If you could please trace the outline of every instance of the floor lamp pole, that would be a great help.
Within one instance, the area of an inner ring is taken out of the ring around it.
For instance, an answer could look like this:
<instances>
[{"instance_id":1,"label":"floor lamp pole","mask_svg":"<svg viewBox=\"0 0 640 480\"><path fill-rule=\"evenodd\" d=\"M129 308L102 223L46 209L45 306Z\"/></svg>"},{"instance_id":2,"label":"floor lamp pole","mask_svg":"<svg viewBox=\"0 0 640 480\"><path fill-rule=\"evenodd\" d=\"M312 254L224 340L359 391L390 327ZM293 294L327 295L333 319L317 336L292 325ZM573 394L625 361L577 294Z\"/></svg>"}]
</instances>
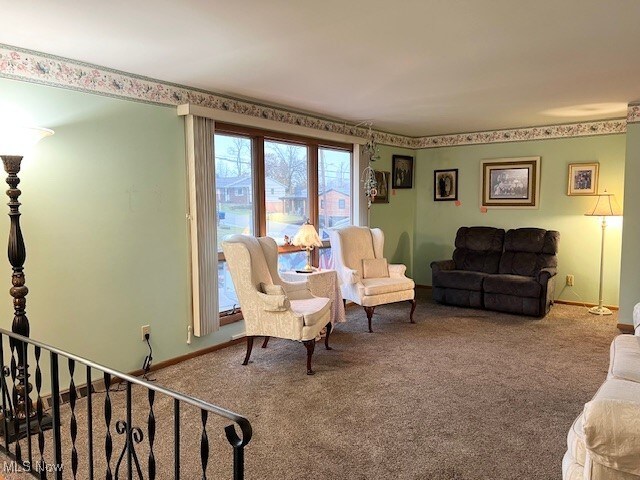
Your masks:
<instances>
[{"instance_id":1,"label":"floor lamp pole","mask_svg":"<svg viewBox=\"0 0 640 480\"><path fill-rule=\"evenodd\" d=\"M18 175L21 166L22 156L14 156L2 155L2 159L5 170L8 175L6 181L9 186L7 193L10 200L8 204L10 208L9 216L11 221L8 245L8 258L13 270L12 275L10 293L13 298L14 312L12 327L12 332L26 337L30 336L30 327L28 318L26 314L26 297L28 293L28 289L25 284L24 267L26 256L26 250L20 224L19 198L21 191L17 188L20 181ZM51 417L47 414L42 415L42 405L38 405L38 411L34 406L30 397L32 386L29 382L28 364L26 362L26 343L11 338L10 343L12 352L11 367L15 380L12 411L4 413L11 416L9 424L10 431L8 433L11 440L37 430L36 416L39 409L42 417L41 424L42 429L48 428L51 422Z\"/></svg>"},{"instance_id":2,"label":"floor lamp pole","mask_svg":"<svg viewBox=\"0 0 640 480\"><path fill-rule=\"evenodd\" d=\"M598 306L593 307L589 309L589 312L596 315L611 315L613 311L603 306L603 277L604 255L605 233L607 225L606 216L602 216L602 223L601 246L600 267L599 290L599 301Z\"/></svg>"}]
</instances>

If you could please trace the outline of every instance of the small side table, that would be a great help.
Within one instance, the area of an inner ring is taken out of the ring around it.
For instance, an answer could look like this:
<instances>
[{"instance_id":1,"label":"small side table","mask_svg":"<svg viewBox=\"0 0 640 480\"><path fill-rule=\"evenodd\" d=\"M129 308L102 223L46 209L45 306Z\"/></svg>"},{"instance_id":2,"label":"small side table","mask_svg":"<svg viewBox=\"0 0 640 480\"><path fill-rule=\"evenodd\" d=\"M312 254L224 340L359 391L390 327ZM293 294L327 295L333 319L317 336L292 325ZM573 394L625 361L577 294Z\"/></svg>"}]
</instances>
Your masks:
<instances>
[{"instance_id":1,"label":"small side table","mask_svg":"<svg viewBox=\"0 0 640 480\"><path fill-rule=\"evenodd\" d=\"M280 272L281 277L286 281L296 282L301 281L308 281L310 291L315 296L328 298L332 300L332 312L331 320L333 325L346 322L346 318L344 306L337 273L335 270L328 269L326 270L315 271L311 273L300 273L293 271Z\"/></svg>"}]
</instances>

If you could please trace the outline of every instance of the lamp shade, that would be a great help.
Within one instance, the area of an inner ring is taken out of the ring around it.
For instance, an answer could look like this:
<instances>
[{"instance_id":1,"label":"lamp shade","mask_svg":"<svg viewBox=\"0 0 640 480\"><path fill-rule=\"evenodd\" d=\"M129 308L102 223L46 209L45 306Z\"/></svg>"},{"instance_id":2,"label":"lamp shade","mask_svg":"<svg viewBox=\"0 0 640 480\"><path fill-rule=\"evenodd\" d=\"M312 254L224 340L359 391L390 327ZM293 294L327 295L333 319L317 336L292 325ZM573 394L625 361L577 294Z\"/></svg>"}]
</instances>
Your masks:
<instances>
[{"instance_id":1,"label":"lamp shade","mask_svg":"<svg viewBox=\"0 0 640 480\"><path fill-rule=\"evenodd\" d=\"M0 155L7 156L25 156L35 144L43 138L55 134L52 130L43 128L0 125Z\"/></svg>"},{"instance_id":2,"label":"lamp shade","mask_svg":"<svg viewBox=\"0 0 640 480\"><path fill-rule=\"evenodd\" d=\"M318 247L322 246L322 242L314 226L308 223L303 224L294 237L291 243L296 246L309 247Z\"/></svg>"},{"instance_id":3,"label":"lamp shade","mask_svg":"<svg viewBox=\"0 0 640 480\"><path fill-rule=\"evenodd\" d=\"M585 215L590 216L618 216L622 215L622 210L616 200L614 194L608 193L605 191L604 193L597 195L596 203L593 208L588 211Z\"/></svg>"}]
</instances>

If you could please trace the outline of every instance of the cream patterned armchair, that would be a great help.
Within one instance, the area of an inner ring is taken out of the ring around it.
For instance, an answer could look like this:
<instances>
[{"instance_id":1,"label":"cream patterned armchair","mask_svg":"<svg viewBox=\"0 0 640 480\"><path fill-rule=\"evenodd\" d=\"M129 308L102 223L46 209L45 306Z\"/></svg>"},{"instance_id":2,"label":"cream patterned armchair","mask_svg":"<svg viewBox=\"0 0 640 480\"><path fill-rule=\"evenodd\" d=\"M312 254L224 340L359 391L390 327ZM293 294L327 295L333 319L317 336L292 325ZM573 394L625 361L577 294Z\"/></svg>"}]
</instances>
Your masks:
<instances>
[{"instance_id":1,"label":"cream patterned armchair","mask_svg":"<svg viewBox=\"0 0 640 480\"><path fill-rule=\"evenodd\" d=\"M312 375L311 359L315 348L315 339L326 325L325 348L330 351L329 338L331 331L331 299L313 296L307 287L307 282L287 282L281 279L277 270L278 249L275 241L269 237L256 238L244 235L233 235L223 242L222 246L244 317L247 342L247 350L243 365L247 365L251 354L255 336L265 336L262 347L266 348L270 337L275 337L302 341L307 350L307 374Z\"/></svg>"},{"instance_id":2,"label":"cream patterned armchair","mask_svg":"<svg viewBox=\"0 0 640 480\"><path fill-rule=\"evenodd\" d=\"M384 233L378 228L371 229L367 227L350 226L340 229L330 231L330 241L336 270L342 283L341 287L343 298L354 302L364 307L368 320L369 332L372 332L371 323L373 314L376 306L386 304L404 301L411 302L410 322L414 324L413 315L416 306L415 297L415 286L414 281L405 276L406 265L387 265L383 255L384 239Z\"/></svg>"}]
</instances>

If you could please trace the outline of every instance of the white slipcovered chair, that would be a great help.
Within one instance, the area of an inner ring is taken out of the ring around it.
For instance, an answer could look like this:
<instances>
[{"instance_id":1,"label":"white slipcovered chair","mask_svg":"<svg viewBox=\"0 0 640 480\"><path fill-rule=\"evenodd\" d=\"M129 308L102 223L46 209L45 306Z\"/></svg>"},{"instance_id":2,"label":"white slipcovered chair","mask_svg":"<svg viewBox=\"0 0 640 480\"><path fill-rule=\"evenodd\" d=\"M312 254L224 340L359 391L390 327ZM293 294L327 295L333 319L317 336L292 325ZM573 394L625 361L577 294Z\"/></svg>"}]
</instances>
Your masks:
<instances>
[{"instance_id":1,"label":"white slipcovered chair","mask_svg":"<svg viewBox=\"0 0 640 480\"><path fill-rule=\"evenodd\" d=\"M265 336L262 347L266 348L270 337L284 338L303 342L307 350L307 374L312 375L311 359L315 348L315 341L322 329L326 327L325 348L330 351L329 340L332 326L331 321L331 299L313 296L307 286L307 282L286 282L280 278L277 268L278 249L275 241L269 237L256 238L244 235L233 235L221 243L245 321L247 349L243 365L247 365L251 354L255 336Z\"/></svg>"},{"instance_id":2,"label":"white slipcovered chair","mask_svg":"<svg viewBox=\"0 0 640 480\"><path fill-rule=\"evenodd\" d=\"M341 287L343 298L354 302L364 307L368 320L369 332L372 332L371 323L373 314L376 306L405 301L411 302L410 322L414 324L413 315L416 305L415 298L415 285L412 279L405 276L406 266L401 264L393 265L388 265L388 270L379 276L365 275L364 262L377 259L383 259L384 233L378 228L371 229L367 227L351 226L330 231L330 240L335 267L342 284Z\"/></svg>"}]
</instances>

